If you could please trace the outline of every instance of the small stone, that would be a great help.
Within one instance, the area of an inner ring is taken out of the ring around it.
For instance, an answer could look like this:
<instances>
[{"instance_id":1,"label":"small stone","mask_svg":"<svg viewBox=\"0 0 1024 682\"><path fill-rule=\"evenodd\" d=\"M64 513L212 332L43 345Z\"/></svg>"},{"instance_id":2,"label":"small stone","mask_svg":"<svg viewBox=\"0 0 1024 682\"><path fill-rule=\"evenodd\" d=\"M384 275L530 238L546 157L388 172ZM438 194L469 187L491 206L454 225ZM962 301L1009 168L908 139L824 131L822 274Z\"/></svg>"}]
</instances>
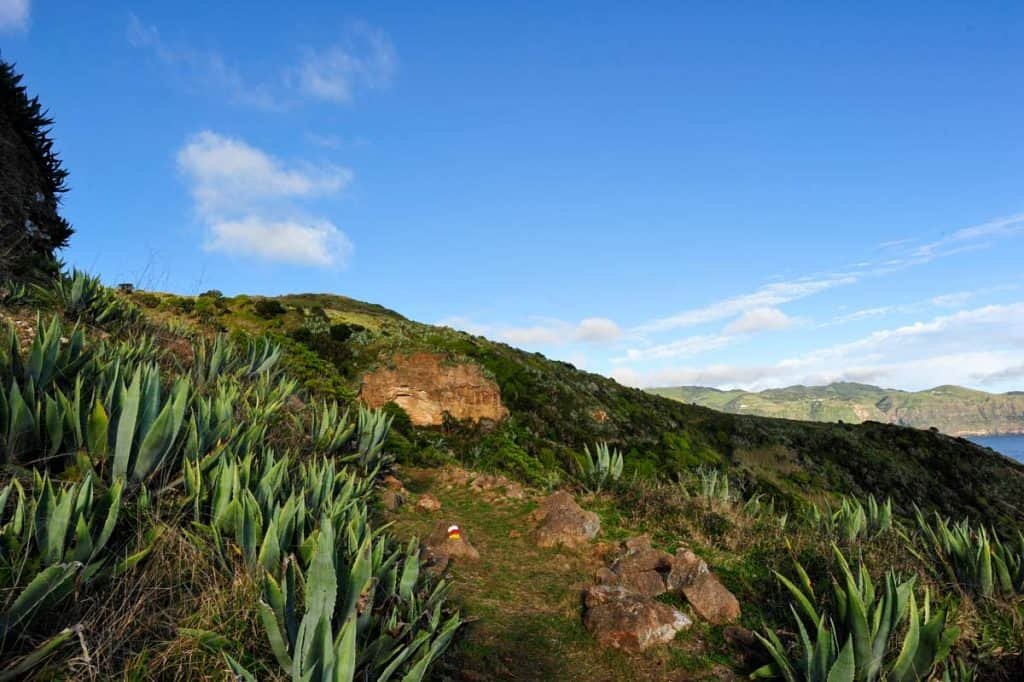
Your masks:
<instances>
[{"instance_id":1,"label":"small stone","mask_svg":"<svg viewBox=\"0 0 1024 682\"><path fill-rule=\"evenodd\" d=\"M391 511L396 511L405 503L405 496L397 490L391 489L386 489L381 494L381 500L385 508Z\"/></svg>"},{"instance_id":2,"label":"small stone","mask_svg":"<svg viewBox=\"0 0 1024 682\"><path fill-rule=\"evenodd\" d=\"M511 538L517 538L521 535L520 531L514 529L509 531L508 537Z\"/></svg>"},{"instance_id":3,"label":"small stone","mask_svg":"<svg viewBox=\"0 0 1024 682\"><path fill-rule=\"evenodd\" d=\"M445 563L450 558L458 558L473 561L479 559L479 552L469 542L463 528L457 524L445 521L439 521L433 530L424 541L422 555L429 561L440 561L440 557L444 557Z\"/></svg>"},{"instance_id":4,"label":"small stone","mask_svg":"<svg viewBox=\"0 0 1024 682\"><path fill-rule=\"evenodd\" d=\"M400 490L404 487L402 483L399 479L392 475L388 474L383 477L382 481L385 486L390 489L396 490Z\"/></svg>"},{"instance_id":5,"label":"small stone","mask_svg":"<svg viewBox=\"0 0 1024 682\"><path fill-rule=\"evenodd\" d=\"M662 570L667 574L673 566L673 557L665 551L647 548L649 549L640 549L630 553L619 559L613 564L612 568L616 573L623 574Z\"/></svg>"},{"instance_id":6,"label":"small stone","mask_svg":"<svg viewBox=\"0 0 1024 682\"><path fill-rule=\"evenodd\" d=\"M419 499L416 504L416 510L421 512L432 513L438 511L442 508L442 505L438 498L431 494L425 492Z\"/></svg>"}]
</instances>

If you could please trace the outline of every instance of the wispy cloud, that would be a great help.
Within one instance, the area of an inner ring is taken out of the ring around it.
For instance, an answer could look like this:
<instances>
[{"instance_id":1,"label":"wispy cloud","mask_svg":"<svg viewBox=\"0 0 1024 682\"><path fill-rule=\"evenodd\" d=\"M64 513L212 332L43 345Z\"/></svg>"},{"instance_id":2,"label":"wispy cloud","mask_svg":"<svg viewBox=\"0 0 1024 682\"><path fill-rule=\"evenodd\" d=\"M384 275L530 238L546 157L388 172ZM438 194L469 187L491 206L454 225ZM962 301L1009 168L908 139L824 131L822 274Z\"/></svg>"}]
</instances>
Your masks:
<instances>
[{"instance_id":1,"label":"wispy cloud","mask_svg":"<svg viewBox=\"0 0 1024 682\"><path fill-rule=\"evenodd\" d=\"M529 348L563 346L571 343L606 344L617 340L622 334L620 327L612 320L605 318L586 318L575 324L560 320L542 319L537 324L521 326L482 324L465 317L451 317L438 323L475 334L482 335L514 345Z\"/></svg>"},{"instance_id":2,"label":"wispy cloud","mask_svg":"<svg viewBox=\"0 0 1024 682\"><path fill-rule=\"evenodd\" d=\"M339 267L346 263L352 251L352 244L335 225L326 219L307 216L295 206L296 201L337 194L352 180L352 172L336 165L315 166L306 162L288 164L245 142L209 131L203 131L189 138L177 154L178 167L188 183L197 214L207 228L204 249L269 261L325 267Z\"/></svg>"},{"instance_id":3,"label":"wispy cloud","mask_svg":"<svg viewBox=\"0 0 1024 682\"><path fill-rule=\"evenodd\" d=\"M1024 213L994 220L978 225L960 229L947 236L920 246L913 250L911 254L914 258L928 260L961 252L966 249L974 248L987 245L979 242L986 242L997 239L1019 235L1024 233Z\"/></svg>"},{"instance_id":4,"label":"wispy cloud","mask_svg":"<svg viewBox=\"0 0 1024 682\"><path fill-rule=\"evenodd\" d=\"M757 309L766 309L797 300L837 287L852 284L858 282L858 276L851 274L826 275L820 278L808 278L791 281L770 283L750 293L717 301L708 305L683 311L670 316L659 318L637 326L634 331L641 334L655 333L693 326L721 320L744 314Z\"/></svg>"},{"instance_id":5,"label":"wispy cloud","mask_svg":"<svg viewBox=\"0 0 1024 682\"><path fill-rule=\"evenodd\" d=\"M266 84L248 82L236 67L229 64L219 52L212 50L201 50L186 44L170 44L162 38L156 26L143 23L140 18L133 14L129 17L128 40L132 46L149 51L165 66L171 69L192 87L198 87L206 91L225 95L234 103L251 107L270 110L281 108L281 101L275 98Z\"/></svg>"},{"instance_id":6,"label":"wispy cloud","mask_svg":"<svg viewBox=\"0 0 1024 682\"><path fill-rule=\"evenodd\" d=\"M924 388L937 383L970 383L989 377L988 384L1016 378L1011 369L1024 363L1024 305L1023 301L1002 305L988 305L888 329L879 330L857 340L819 349L773 363L747 366L720 363L704 367L672 366L642 372L628 366L618 367L612 374L621 381L636 385L700 384L756 390L799 383L816 384L841 380L874 382L910 388Z\"/></svg>"},{"instance_id":7,"label":"wispy cloud","mask_svg":"<svg viewBox=\"0 0 1024 682\"><path fill-rule=\"evenodd\" d=\"M350 103L360 92L387 88L397 71L398 61L394 46L383 32L361 22L353 22L344 32L338 43L317 49L307 48L299 54L293 64L284 68L275 76L262 79L248 78L217 50L197 48L185 41L166 41L155 25L145 23L133 13L128 22L128 41L132 46L149 52L163 65L189 86L224 95L235 104L266 110L283 110L293 106L304 98L343 104Z\"/></svg>"},{"instance_id":8,"label":"wispy cloud","mask_svg":"<svg viewBox=\"0 0 1024 682\"><path fill-rule=\"evenodd\" d=\"M339 103L350 103L359 90L372 90L385 88L390 84L397 68L397 57L393 45L384 33L363 23L356 23L350 27L343 42L321 50L308 49L297 71L297 81L300 91L314 98Z\"/></svg>"},{"instance_id":9,"label":"wispy cloud","mask_svg":"<svg viewBox=\"0 0 1024 682\"><path fill-rule=\"evenodd\" d=\"M733 335L740 334L746 334L785 329L795 325L795 320L776 307L763 307L746 311L725 328L725 333Z\"/></svg>"},{"instance_id":10,"label":"wispy cloud","mask_svg":"<svg viewBox=\"0 0 1024 682\"><path fill-rule=\"evenodd\" d=\"M30 12L30 4L29 0L0 0L0 31L22 31L27 29Z\"/></svg>"}]
</instances>

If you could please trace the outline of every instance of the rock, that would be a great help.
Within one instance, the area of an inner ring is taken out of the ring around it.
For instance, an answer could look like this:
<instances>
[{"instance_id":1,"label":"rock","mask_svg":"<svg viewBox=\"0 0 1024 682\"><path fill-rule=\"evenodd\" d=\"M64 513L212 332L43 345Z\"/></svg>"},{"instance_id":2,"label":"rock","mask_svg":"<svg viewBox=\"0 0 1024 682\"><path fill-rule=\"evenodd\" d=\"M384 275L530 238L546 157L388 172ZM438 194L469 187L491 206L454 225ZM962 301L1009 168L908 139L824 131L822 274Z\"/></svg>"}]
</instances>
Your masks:
<instances>
[{"instance_id":1,"label":"rock","mask_svg":"<svg viewBox=\"0 0 1024 682\"><path fill-rule=\"evenodd\" d=\"M693 623L684 614L668 605L618 586L597 585L588 589L584 597L584 623L588 630L602 646L609 646L630 651L639 651L671 641L679 631L688 627Z\"/></svg>"},{"instance_id":2,"label":"rock","mask_svg":"<svg viewBox=\"0 0 1024 682\"><path fill-rule=\"evenodd\" d=\"M442 508L442 505L438 498L431 494L425 492L419 499L416 504L416 510L422 512L430 513L438 511Z\"/></svg>"},{"instance_id":3,"label":"rock","mask_svg":"<svg viewBox=\"0 0 1024 682\"><path fill-rule=\"evenodd\" d=\"M621 548L628 553L636 552L640 550L651 549L651 541L649 536L643 535L645 536L636 536L625 539L620 544Z\"/></svg>"},{"instance_id":4,"label":"rock","mask_svg":"<svg viewBox=\"0 0 1024 682\"><path fill-rule=\"evenodd\" d=\"M617 578L614 584L643 595L651 597L655 597L667 591L667 586L663 575L657 571L652 570L622 574L615 574Z\"/></svg>"},{"instance_id":5,"label":"rock","mask_svg":"<svg viewBox=\"0 0 1024 682\"><path fill-rule=\"evenodd\" d=\"M403 493L398 490L392 489L386 489L381 494L381 500L384 507L390 511L397 511L405 501L405 497Z\"/></svg>"},{"instance_id":6,"label":"rock","mask_svg":"<svg viewBox=\"0 0 1024 682\"><path fill-rule=\"evenodd\" d=\"M600 520L597 514L584 510L578 506L571 495L564 491L558 491L546 498L538 509L533 512L532 518L539 523L534 537L539 547L552 547L560 545L572 548L584 544L596 536L600 530Z\"/></svg>"},{"instance_id":7,"label":"rock","mask_svg":"<svg viewBox=\"0 0 1024 682\"><path fill-rule=\"evenodd\" d=\"M509 499L521 500L525 499L526 495L525 491L521 485L515 482L506 482L504 489L504 496Z\"/></svg>"},{"instance_id":8,"label":"rock","mask_svg":"<svg viewBox=\"0 0 1024 682\"><path fill-rule=\"evenodd\" d=\"M394 476L389 474L383 477L382 481L386 488L394 490L402 490L404 486L400 480Z\"/></svg>"},{"instance_id":9,"label":"rock","mask_svg":"<svg viewBox=\"0 0 1024 682\"><path fill-rule=\"evenodd\" d=\"M673 565L673 556L661 550L648 548L633 551L618 559L612 566L612 570L621 575L625 574L652 571L662 571L668 575Z\"/></svg>"},{"instance_id":10,"label":"rock","mask_svg":"<svg viewBox=\"0 0 1024 682\"><path fill-rule=\"evenodd\" d=\"M391 358L390 366L386 366L364 375L358 398L369 407L380 407L392 401L404 409L415 426L442 426L447 415L456 420L502 422L509 414L502 402L499 386L484 374L480 367L474 363L452 362L445 354L419 352L406 355L397 355Z\"/></svg>"},{"instance_id":11,"label":"rock","mask_svg":"<svg viewBox=\"0 0 1024 682\"><path fill-rule=\"evenodd\" d=\"M668 579L668 588L681 590L697 615L713 624L722 624L732 622L739 618L741 610L737 599L718 579L709 569L706 563L687 548L682 548L676 552Z\"/></svg>"},{"instance_id":12,"label":"rock","mask_svg":"<svg viewBox=\"0 0 1024 682\"><path fill-rule=\"evenodd\" d=\"M478 560L480 556L478 550L470 544L465 534L465 530L458 525L447 521L439 521L433 530L424 541L422 555L429 565L439 563L443 560L445 566L449 558L455 558L473 561Z\"/></svg>"},{"instance_id":13,"label":"rock","mask_svg":"<svg viewBox=\"0 0 1024 682\"><path fill-rule=\"evenodd\" d=\"M517 538L521 535L519 531L514 529L513 529L509 531L508 537L511 538Z\"/></svg>"},{"instance_id":14,"label":"rock","mask_svg":"<svg viewBox=\"0 0 1024 682\"><path fill-rule=\"evenodd\" d=\"M768 661L769 657L753 632L740 626L728 626L723 629L722 634L725 641L738 653L740 658L748 668L756 668Z\"/></svg>"}]
</instances>

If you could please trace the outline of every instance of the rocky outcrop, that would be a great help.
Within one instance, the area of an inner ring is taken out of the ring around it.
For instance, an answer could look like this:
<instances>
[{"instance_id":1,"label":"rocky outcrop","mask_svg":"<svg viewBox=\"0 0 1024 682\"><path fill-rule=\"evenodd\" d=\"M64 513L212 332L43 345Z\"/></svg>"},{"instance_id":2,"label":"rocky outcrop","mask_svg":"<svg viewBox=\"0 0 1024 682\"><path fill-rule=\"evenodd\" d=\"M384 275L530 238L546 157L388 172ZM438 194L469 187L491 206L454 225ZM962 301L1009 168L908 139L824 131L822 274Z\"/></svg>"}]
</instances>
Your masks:
<instances>
[{"instance_id":1,"label":"rocky outcrop","mask_svg":"<svg viewBox=\"0 0 1024 682\"><path fill-rule=\"evenodd\" d=\"M483 421L500 422L508 416L508 409L502 404L500 389L494 381L485 376L480 367L474 364L449 362L443 354L420 352L405 356L397 355L390 361L390 366L380 368L363 376L359 399L369 407L379 407L393 401L405 410L413 424L419 426L438 426L443 424L446 414L458 421L468 420L475 423Z\"/></svg>"},{"instance_id":2,"label":"rocky outcrop","mask_svg":"<svg viewBox=\"0 0 1024 682\"><path fill-rule=\"evenodd\" d=\"M546 498L531 516L539 524L534 535L539 547L554 547L560 545L571 548L583 545L596 536L600 530L600 520L596 513L583 510L575 501L571 495L564 491L558 491Z\"/></svg>"},{"instance_id":3,"label":"rocky outcrop","mask_svg":"<svg viewBox=\"0 0 1024 682\"><path fill-rule=\"evenodd\" d=\"M598 585L588 589L584 596L584 625L600 644L630 651L641 651L650 647L671 641L679 631L688 627L692 624L689 618L679 610L621 586Z\"/></svg>"},{"instance_id":4,"label":"rocky outcrop","mask_svg":"<svg viewBox=\"0 0 1024 682\"><path fill-rule=\"evenodd\" d=\"M426 492L419 499L416 504L416 510L425 513L433 513L441 510L442 505L439 499L435 496Z\"/></svg>"}]
</instances>

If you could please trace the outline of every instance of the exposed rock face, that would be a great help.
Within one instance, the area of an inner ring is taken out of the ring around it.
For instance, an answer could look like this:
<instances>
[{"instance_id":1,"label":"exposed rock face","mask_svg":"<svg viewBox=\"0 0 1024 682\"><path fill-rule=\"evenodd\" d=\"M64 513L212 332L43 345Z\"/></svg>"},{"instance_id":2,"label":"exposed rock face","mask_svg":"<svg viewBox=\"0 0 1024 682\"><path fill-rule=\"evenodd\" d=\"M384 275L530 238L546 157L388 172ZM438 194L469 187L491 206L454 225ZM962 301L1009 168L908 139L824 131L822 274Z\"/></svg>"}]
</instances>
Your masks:
<instances>
[{"instance_id":1,"label":"exposed rock face","mask_svg":"<svg viewBox=\"0 0 1024 682\"><path fill-rule=\"evenodd\" d=\"M383 367L364 375L358 399L371 407L379 407L393 401L407 412L413 424L419 426L440 426L446 413L456 420L479 422L483 420L498 422L508 417L508 411L502 403L499 386L486 377L476 364L447 363L445 355L421 352L404 356L398 355L393 358L390 367Z\"/></svg>"},{"instance_id":2,"label":"exposed rock face","mask_svg":"<svg viewBox=\"0 0 1024 682\"><path fill-rule=\"evenodd\" d=\"M597 514L584 510L576 504L572 496L564 491L558 491L546 498L538 509L533 512L532 518L539 523L535 536L538 546L543 547L552 547L560 545L572 548L585 544L600 532L600 521Z\"/></svg>"},{"instance_id":3,"label":"exposed rock face","mask_svg":"<svg viewBox=\"0 0 1024 682\"><path fill-rule=\"evenodd\" d=\"M588 589L584 597L584 624L599 643L604 646L610 646L630 651L640 651L652 646L672 641L678 631L688 627L692 624L689 618L677 609L620 586L597 585Z\"/></svg>"},{"instance_id":4,"label":"exposed rock face","mask_svg":"<svg viewBox=\"0 0 1024 682\"><path fill-rule=\"evenodd\" d=\"M717 578L709 569L706 563L687 548L681 548L675 555L668 578L669 589L680 589L697 614L705 620L713 624L723 624L737 620L740 615L740 606L736 598Z\"/></svg>"}]
</instances>

